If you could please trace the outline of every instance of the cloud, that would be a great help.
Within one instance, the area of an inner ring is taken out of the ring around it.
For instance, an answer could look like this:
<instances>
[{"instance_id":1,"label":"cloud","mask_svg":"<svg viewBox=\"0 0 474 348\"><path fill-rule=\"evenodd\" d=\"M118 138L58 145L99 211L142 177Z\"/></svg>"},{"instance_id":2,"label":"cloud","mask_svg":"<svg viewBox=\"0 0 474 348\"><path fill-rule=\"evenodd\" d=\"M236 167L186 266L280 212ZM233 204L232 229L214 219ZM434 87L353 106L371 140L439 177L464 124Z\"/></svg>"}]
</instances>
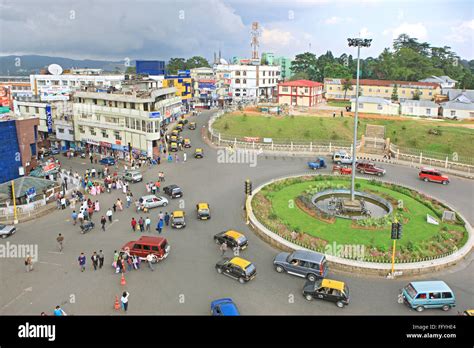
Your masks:
<instances>
[{"instance_id":1,"label":"cloud","mask_svg":"<svg viewBox=\"0 0 474 348\"><path fill-rule=\"evenodd\" d=\"M272 52L278 55L294 56L295 52L307 51L310 43L315 41L312 35L303 31L292 28L290 31L282 22L275 22L268 26L263 27L260 41L261 45L260 50L262 52Z\"/></svg>"},{"instance_id":2,"label":"cloud","mask_svg":"<svg viewBox=\"0 0 474 348\"><path fill-rule=\"evenodd\" d=\"M397 27L385 30L383 32L384 35L388 35L391 34L393 39L397 38L401 34L406 34L412 37L416 38L420 40L424 40L428 37L426 27L422 23L418 23L410 24L405 22Z\"/></svg>"},{"instance_id":3,"label":"cloud","mask_svg":"<svg viewBox=\"0 0 474 348\"><path fill-rule=\"evenodd\" d=\"M261 40L262 44L273 46L285 46L290 44L295 39L291 33L291 32L278 29L272 29L264 28L262 32Z\"/></svg>"},{"instance_id":4,"label":"cloud","mask_svg":"<svg viewBox=\"0 0 474 348\"><path fill-rule=\"evenodd\" d=\"M334 25L339 24L346 22L351 22L352 20L352 18L348 17L342 17L335 16L328 18L325 21L324 19L324 24L330 25Z\"/></svg>"},{"instance_id":5,"label":"cloud","mask_svg":"<svg viewBox=\"0 0 474 348\"><path fill-rule=\"evenodd\" d=\"M469 41L472 43L474 39L474 19L471 20L462 22L458 25L450 28L451 33L445 37L447 40L458 43L463 43Z\"/></svg>"},{"instance_id":6,"label":"cloud","mask_svg":"<svg viewBox=\"0 0 474 348\"><path fill-rule=\"evenodd\" d=\"M363 38L369 38L374 35L373 34L373 33L369 31L366 27L364 27L360 29L360 37Z\"/></svg>"}]
</instances>

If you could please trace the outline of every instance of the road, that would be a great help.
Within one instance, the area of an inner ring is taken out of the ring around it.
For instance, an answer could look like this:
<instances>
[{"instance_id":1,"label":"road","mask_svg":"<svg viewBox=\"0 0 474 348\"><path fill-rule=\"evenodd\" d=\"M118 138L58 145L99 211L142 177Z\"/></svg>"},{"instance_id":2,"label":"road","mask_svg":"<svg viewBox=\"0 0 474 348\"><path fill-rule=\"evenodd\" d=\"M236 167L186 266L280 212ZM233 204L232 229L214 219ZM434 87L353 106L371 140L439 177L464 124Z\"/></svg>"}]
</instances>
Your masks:
<instances>
[{"instance_id":1,"label":"road","mask_svg":"<svg viewBox=\"0 0 474 348\"><path fill-rule=\"evenodd\" d=\"M0 314L35 314L52 311L58 303L68 314L115 314L113 307L115 297L125 289L130 293L129 314L209 314L209 303L216 298L233 297L242 314L309 315L363 314L438 315L456 314L458 310L474 307L474 268L472 255L454 267L439 273L416 278L445 280L453 289L457 297L457 307L446 313L439 310L429 310L419 314L396 302L399 289L414 278L390 280L340 272L330 272L329 278L346 281L351 290L351 304L341 310L331 303L317 301L307 302L300 293L305 279L276 273L272 265L273 258L279 251L258 238L245 224L242 212L244 197L244 180L250 178L256 186L275 177L306 172L306 158L290 158L259 156L257 165L218 163L216 151L202 142L199 129L206 125L210 112L203 112L196 120L199 128L195 131L185 130L184 134L191 138L192 148L187 151L188 159L184 164L180 153L180 163L164 163L144 173L145 182L155 180L160 169L166 173L166 184L178 184L184 191L183 200L172 200L166 211L171 212L183 204L188 226L183 230L165 229L163 233L171 245L170 256L152 272L146 267L126 274L127 285L123 288L111 265L113 252L129 241L140 237L129 228L131 217L140 217L132 209L116 213L104 233L98 228L85 235L80 234L77 226L71 226L70 209L57 211L39 219L19 225L17 234L0 243L38 244L39 260L32 273L25 273L22 259L9 258L0 260ZM454 177L448 186L419 182L416 169L386 164L387 180L416 187L421 191L448 202L462 213L473 225L474 221L474 186L472 181ZM243 257L255 263L257 267L257 279L243 285L216 272L213 265L221 258L218 247L212 240L213 234L230 228L242 231L249 239L249 248L242 253ZM201 201L209 202L213 219L199 222L195 217L195 204ZM103 249L106 256L105 268L94 272L90 263L91 253ZM98 196L103 213L118 197L125 198L121 191ZM63 166L83 171L90 166L88 160L76 159L62 159ZM81 274L76 259L81 251L87 255L87 271ZM59 254L55 239L59 232L65 236L65 249ZM143 195L146 191L143 183L130 185L135 196ZM194 159L191 155L197 145L204 148L204 159ZM152 224L156 225L159 208L150 211ZM99 216L92 219L98 223Z\"/></svg>"}]
</instances>

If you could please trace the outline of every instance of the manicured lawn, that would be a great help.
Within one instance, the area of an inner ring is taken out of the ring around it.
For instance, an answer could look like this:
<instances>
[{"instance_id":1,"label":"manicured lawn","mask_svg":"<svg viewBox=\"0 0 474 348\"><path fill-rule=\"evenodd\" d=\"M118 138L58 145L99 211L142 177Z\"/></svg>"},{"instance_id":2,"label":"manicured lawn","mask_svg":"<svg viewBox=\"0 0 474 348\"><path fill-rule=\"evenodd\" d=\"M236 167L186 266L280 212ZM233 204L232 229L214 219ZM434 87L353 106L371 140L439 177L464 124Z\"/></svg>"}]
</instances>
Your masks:
<instances>
[{"instance_id":1,"label":"manicured lawn","mask_svg":"<svg viewBox=\"0 0 474 348\"><path fill-rule=\"evenodd\" d=\"M330 106L341 107L351 106L351 102L349 101L328 101L327 104L328 105Z\"/></svg>"},{"instance_id":2,"label":"manicured lawn","mask_svg":"<svg viewBox=\"0 0 474 348\"><path fill-rule=\"evenodd\" d=\"M290 225L292 230L298 228L303 232L325 240L329 243L336 242L340 244L361 244L374 247L380 250L388 250L392 244L389 226L381 230L371 230L355 229L351 227L351 221L344 219L337 219L334 224L327 223L316 219L301 210L295 205L289 205L289 201L293 200L308 188L313 182L304 182L287 186L276 192L272 192L271 199L273 210L280 220ZM408 209L408 213L402 213L410 219L404 226L402 239L398 243L405 246L410 242L417 244L427 240L437 235L445 224L440 223L439 226L428 224L426 221L426 214L436 216L432 210L407 195L382 187L372 185L366 181L360 180L361 190L369 188L374 191L390 194L393 198L403 200L404 206ZM448 225L451 230L463 231L463 226L458 226ZM334 180L333 183L349 185L347 181L340 181Z\"/></svg>"},{"instance_id":3,"label":"manicured lawn","mask_svg":"<svg viewBox=\"0 0 474 348\"><path fill-rule=\"evenodd\" d=\"M342 118L301 116L259 116L238 114L236 115L224 115L214 123L214 129L227 137L262 137L272 138L276 141L300 141L305 142L326 140L331 141L351 141L353 133L353 117ZM360 118L358 131L359 137L365 133L367 123L386 126L386 137L390 137L392 142L402 148L418 149L424 152L427 157L432 152L452 156L455 151L459 156L474 157L472 150L474 143L474 130L469 128L450 126L443 122L429 121L372 119ZM431 128L441 131L441 135L433 135L428 133Z\"/></svg>"}]
</instances>

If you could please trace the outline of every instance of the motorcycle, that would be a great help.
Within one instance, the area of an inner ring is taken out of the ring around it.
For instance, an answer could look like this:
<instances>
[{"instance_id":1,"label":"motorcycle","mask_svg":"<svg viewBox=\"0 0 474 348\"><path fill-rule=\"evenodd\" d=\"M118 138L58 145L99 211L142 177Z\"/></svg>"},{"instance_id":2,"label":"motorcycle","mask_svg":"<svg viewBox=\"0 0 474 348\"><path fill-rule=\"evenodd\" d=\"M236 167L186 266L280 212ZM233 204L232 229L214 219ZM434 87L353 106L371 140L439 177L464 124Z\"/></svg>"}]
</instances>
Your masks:
<instances>
[{"instance_id":1,"label":"motorcycle","mask_svg":"<svg viewBox=\"0 0 474 348\"><path fill-rule=\"evenodd\" d=\"M90 231L91 230L95 227L95 224L91 221L89 221L80 226L81 230L81 234L84 234Z\"/></svg>"}]
</instances>

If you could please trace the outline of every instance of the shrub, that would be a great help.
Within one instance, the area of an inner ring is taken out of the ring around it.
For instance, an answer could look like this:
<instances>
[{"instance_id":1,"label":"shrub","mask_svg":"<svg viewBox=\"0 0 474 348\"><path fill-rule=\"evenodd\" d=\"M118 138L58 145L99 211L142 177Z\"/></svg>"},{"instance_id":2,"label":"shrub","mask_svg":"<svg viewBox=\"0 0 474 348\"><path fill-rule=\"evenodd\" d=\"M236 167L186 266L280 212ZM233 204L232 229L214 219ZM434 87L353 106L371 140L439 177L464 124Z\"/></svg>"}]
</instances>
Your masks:
<instances>
[{"instance_id":1,"label":"shrub","mask_svg":"<svg viewBox=\"0 0 474 348\"><path fill-rule=\"evenodd\" d=\"M306 131L304 131L303 135L305 138L309 138L310 137L310 133L307 129Z\"/></svg>"},{"instance_id":2,"label":"shrub","mask_svg":"<svg viewBox=\"0 0 474 348\"><path fill-rule=\"evenodd\" d=\"M277 214L273 213L270 213L268 216L269 219L272 220L276 220L278 218Z\"/></svg>"},{"instance_id":3,"label":"shrub","mask_svg":"<svg viewBox=\"0 0 474 348\"><path fill-rule=\"evenodd\" d=\"M225 122L223 129L226 130L230 129L229 128L229 126L227 122Z\"/></svg>"},{"instance_id":4,"label":"shrub","mask_svg":"<svg viewBox=\"0 0 474 348\"><path fill-rule=\"evenodd\" d=\"M355 187L356 189L360 189L361 185L360 183L355 183Z\"/></svg>"}]
</instances>

